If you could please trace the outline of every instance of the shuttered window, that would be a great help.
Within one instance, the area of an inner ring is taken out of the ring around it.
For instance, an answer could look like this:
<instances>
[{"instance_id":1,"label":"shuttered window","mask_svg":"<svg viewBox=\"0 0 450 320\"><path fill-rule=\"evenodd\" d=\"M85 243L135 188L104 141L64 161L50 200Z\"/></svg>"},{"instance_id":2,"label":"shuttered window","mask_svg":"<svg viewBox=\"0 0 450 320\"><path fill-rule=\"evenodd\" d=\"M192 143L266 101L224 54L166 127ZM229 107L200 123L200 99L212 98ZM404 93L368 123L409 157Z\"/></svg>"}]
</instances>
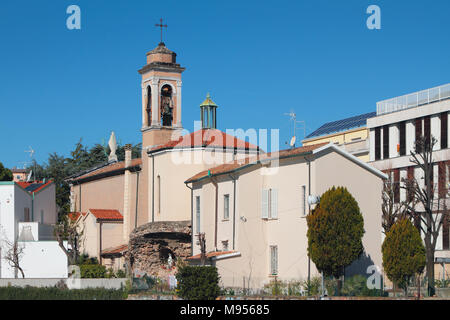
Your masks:
<instances>
[{"instance_id":1,"label":"shuttered window","mask_svg":"<svg viewBox=\"0 0 450 320\"><path fill-rule=\"evenodd\" d=\"M228 220L229 218L229 198L230 200L229 194L225 194L227 195L224 195L224 213L223 218L224 220Z\"/></svg>"},{"instance_id":2,"label":"shuttered window","mask_svg":"<svg viewBox=\"0 0 450 320\"><path fill-rule=\"evenodd\" d=\"M278 273L278 247L276 246L270 246L270 273L273 275L277 275Z\"/></svg>"},{"instance_id":3,"label":"shuttered window","mask_svg":"<svg viewBox=\"0 0 450 320\"><path fill-rule=\"evenodd\" d=\"M200 196L197 196L196 199L196 229L197 233L200 233L200 201Z\"/></svg>"},{"instance_id":4,"label":"shuttered window","mask_svg":"<svg viewBox=\"0 0 450 320\"><path fill-rule=\"evenodd\" d=\"M266 189L262 191L261 216L264 219L274 219L278 218L278 190L276 189Z\"/></svg>"},{"instance_id":5,"label":"shuttered window","mask_svg":"<svg viewBox=\"0 0 450 320\"><path fill-rule=\"evenodd\" d=\"M262 201L261 206L262 211L261 216L263 219L268 219L269 217L269 190L262 190Z\"/></svg>"},{"instance_id":6,"label":"shuttered window","mask_svg":"<svg viewBox=\"0 0 450 320\"><path fill-rule=\"evenodd\" d=\"M304 217L306 214L306 187L304 184L301 188L301 211Z\"/></svg>"}]
</instances>

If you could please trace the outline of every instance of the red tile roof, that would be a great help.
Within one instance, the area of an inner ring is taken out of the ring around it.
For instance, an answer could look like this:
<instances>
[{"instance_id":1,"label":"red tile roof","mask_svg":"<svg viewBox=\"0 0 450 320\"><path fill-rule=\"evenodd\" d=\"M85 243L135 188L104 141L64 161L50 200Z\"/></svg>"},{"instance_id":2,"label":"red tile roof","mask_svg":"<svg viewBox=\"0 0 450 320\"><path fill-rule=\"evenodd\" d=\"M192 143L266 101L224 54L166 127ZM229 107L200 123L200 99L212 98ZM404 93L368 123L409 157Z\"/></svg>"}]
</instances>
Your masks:
<instances>
[{"instance_id":1,"label":"red tile roof","mask_svg":"<svg viewBox=\"0 0 450 320\"><path fill-rule=\"evenodd\" d=\"M209 173L212 175L218 175L228 173L240 168L250 165L254 165L264 160L268 160L297 155L304 153L308 153L323 146L329 143L322 143L318 144L291 149L282 150L278 152L260 154L256 156L249 157L224 164L218 166L201 172L188 179L186 183L194 182L203 178L207 177Z\"/></svg>"},{"instance_id":2,"label":"red tile roof","mask_svg":"<svg viewBox=\"0 0 450 320\"><path fill-rule=\"evenodd\" d=\"M235 253L238 251L217 251L213 252L210 252L206 254L206 258L208 259L224 255L233 254L231 253ZM187 260L196 260L201 258L201 254L198 254L187 258Z\"/></svg>"},{"instance_id":3,"label":"red tile roof","mask_svg":"<svg viewBox=\"0 0 450 320\"><path fill-rule=\"evenodd\" d=\"M95 216L98 220L110 220L123 221L123 217L119 211L118 210L110 209L89 209L89 212Z\"/></svg>"},{"instance_id":4,"label":"red tile roof","mask_svg":"<svg viewBox=\"0 0 450 320\"><path fill-rule=\"evenodd\" d=\"M228 148L233 148L249 150L259 150L259 147L248 142L237 138L221 131L216 129L202 129L181 137L177 140L172 140L165 144L155 147L149 151L149 153L165 149L182 148L205 147Z\"/></svg>"},{"instance_id":5,"label":"red tile roof","mask_svg":"<svg viewBox=\"0 0 450 320\"><path fill-rule=\"evenodd\" d=\"M43 181L23 182L16 182L18 185L30 193L36 193L42 190L54 182L52 180L48 180L48 181L44 183Z\"/></svg>"},{"instance_id":6,"label":"red tile roof","mask_svg":"<svg viewBox=\"0 0 450 320\"><path fill-rule=\"evenodd\" d=\"M105 249L100 253L103 255L109 255L122 254L127 251L128 251L128 244L124 244L116 247Z\"/></svg>"},{"instance_id":7,"label":"red tile roof","mask_svg":"<svg viewBox=\"0 0 450 320\"><path fill-rule=\"evenodd\" d=\"M126 162L122 161L121 162L117 162L107 165L86 173L80 176L76 177L71 180L75 181L84 180L84 179L93 177L97 176L101 174L110 173L110 172L124 170L125 168L125 163ZM138 158L136 159L132 159L130 167L134 167L142 165L142 159Z\"/></svg>"}]
</instances>

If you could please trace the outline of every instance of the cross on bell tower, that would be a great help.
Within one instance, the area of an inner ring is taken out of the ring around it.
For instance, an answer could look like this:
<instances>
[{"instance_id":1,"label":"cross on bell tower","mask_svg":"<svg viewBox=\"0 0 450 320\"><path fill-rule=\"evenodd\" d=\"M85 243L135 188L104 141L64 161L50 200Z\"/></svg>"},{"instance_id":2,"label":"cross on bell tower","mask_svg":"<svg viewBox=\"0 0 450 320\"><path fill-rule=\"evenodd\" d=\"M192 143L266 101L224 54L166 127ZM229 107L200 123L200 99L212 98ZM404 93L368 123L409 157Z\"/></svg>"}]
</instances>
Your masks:
<instances>
[{"instance_id":1,"label":"cross on bell tower","mask_svg":"<svg viewBox=\"0 0 450 320\"><path fill-rule=\"evenodd\" d=\"M176 61L176 53L168 49L163 42L163 28L168 28L161 18L160 23L155 25L161 29L161 41L156 48L147 53L147 64L138 71L142 77L141 85L142 87L142 126L141 131L143 135L143 148L162 144L174 139L174 134L180 132L182 128L181 115L181 91L182 87L181 74L186 69L182 67Z\"/></svg>"},{"instance_id":2,"label":"cross on bell tower","mask_svg":"<svg viewBox=\"0 0 450 320\"><path fill-rule=\"evenodd\" d=\"M164 43L163 40L163 28L167 28L168 27L167 24L163 24L163 20L161 17L160 22L159 24L155 24L156 27L160 27L161 31L161 41L159 42Z\"/></svg>"}]
</instances>

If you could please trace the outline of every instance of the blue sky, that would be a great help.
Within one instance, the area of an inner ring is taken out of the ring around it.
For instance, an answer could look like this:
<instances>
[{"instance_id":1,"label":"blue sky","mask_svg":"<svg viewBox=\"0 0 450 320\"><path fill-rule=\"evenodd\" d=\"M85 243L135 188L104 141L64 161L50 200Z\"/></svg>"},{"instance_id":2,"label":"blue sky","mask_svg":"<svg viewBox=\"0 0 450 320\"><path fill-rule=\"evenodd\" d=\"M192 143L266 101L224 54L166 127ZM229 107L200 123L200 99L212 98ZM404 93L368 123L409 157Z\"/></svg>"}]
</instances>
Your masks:
<instances>
[{"instance_id":1,"label":"blue sky","mask_svg":"<svg viewBox=\"0 0 450 320\"><path fill-rule=\"evenodd\" d=\"M0 6L0 160L7 167L20 166L30 158L24 151L31 145L39 162L45 161L52 151L67 156L79 139L89 146L107 140L112 129L122 144L140 142L141 108L140 77L137 70L145 64L145 53L158 45L160 33L154 25L162 16L168 25L164 40L168 48L176 52L178 61L186 70L183 75L183 126L191 132L194 120L199 120L199 106L208 91L219 106L218 128L255 128L280 129L280 144L289 140L293 128L284 113L294 110L299 120L306 120L306 134L310 133L323 123L375 110L377 101L450 82L450 24L448 18L450 0L387 1L371 0L234 1L161 1L139 0L129 1L41 0L37 1L1 1ZM82 30L66 29L66 9L71 3L81 7ZM381 30L368 30L366 9L371 3L381 7Z\"/></svg>"}]
</instances>

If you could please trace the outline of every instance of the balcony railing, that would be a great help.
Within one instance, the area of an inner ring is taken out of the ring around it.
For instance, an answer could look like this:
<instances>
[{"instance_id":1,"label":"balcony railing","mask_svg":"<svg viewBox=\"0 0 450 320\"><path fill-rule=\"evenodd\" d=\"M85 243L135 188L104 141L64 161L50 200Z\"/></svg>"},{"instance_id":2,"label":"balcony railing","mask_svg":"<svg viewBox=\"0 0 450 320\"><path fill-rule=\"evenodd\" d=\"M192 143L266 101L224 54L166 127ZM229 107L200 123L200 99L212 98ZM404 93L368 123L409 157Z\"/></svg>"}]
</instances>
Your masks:
<instances>
[{"instance_id":1,"label":"balcony railing","mask_svg":"<svg viewBox=\"0 0 450 320\"><path fill-rule=\"evenodd\" d=\"M409 94L378 102L377 103L377 116L385 114L403 110L420 106L443 100L450 99L450 84L446 84L441 86Z\"/></svg>"}]
</instances>

